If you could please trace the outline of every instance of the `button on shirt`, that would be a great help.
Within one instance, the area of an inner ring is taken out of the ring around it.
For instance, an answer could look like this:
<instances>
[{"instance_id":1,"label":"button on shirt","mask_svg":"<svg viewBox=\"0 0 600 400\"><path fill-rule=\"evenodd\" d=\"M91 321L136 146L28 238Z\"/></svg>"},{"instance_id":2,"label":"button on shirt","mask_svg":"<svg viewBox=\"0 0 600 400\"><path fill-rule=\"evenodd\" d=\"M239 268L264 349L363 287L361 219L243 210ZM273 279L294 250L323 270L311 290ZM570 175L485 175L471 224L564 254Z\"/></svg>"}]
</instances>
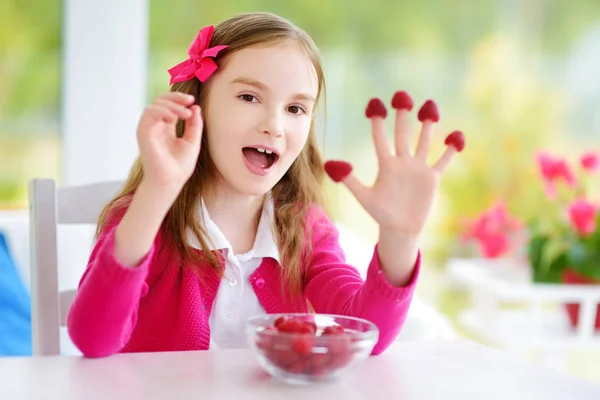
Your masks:
<instances>
[{"instance_id":1,"label":"button on shirt","mask_svg":"<svg viewBox=\"0 0 600 400\"><path fill-rule=\"evenodd\" d=\"M266 200L262 211L254 244L251 250L242 254L234 254L230 243L215 223L211 220L203 201L202 206L206 230L215 246L209 250L225 250L224 254L226 257L224 275L213 304L209 321L210 327L210 349L223 349L244 348L248 346L245 331L245 324L247 319L252 316L265 313L249 281L250 276L254 273L265 257L270 257L280 263L280 257L273 230L274 224L274 207L272 198L269 196ZM191 243L196 243L195 238L190 238Z\"/></svg>"}]
</instances>

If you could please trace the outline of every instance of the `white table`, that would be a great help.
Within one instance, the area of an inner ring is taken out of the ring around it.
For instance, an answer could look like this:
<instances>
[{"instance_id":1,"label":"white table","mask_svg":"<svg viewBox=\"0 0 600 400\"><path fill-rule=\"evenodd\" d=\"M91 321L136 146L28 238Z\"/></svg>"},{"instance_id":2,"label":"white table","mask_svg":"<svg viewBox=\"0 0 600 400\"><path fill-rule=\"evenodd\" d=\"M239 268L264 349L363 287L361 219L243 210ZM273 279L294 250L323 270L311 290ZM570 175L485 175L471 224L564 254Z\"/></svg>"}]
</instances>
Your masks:
<instances>
[{"instance_id":1,"label":"white table","mask_svg":"<svg viewBox=\"0 0 600 400\"><path fill-rule=\"evenodd\" d=\"M464 287L468 292L471 299L471 308L462 312L459 316L459 321L482 338L500 348L526 352L532 349L539 349L550 354L571 350L600 350L600 334L593 331L597 305L600 301L600 285L541 284L532 282L531 270L522 260L512 259L455 258L449 260L446 270L450 281L459 287ZM581 303L578 328L573 330L570 325L563 304L568 302ZM501 307L505 303L522 304L524 307Z\"/></svg>"},{"instance_id":2,"label":"white table","mask_svg":"<svg viewBox=\"0 0 600 400\"><path fill-rule=\"evenodd\" d=\"M262 372L249 350L240 350L133 354L118 355L103 359L84 359L77 357L17 358L0 359L0 400L19 399L129 399L235 399L339 399L390 399L399 400L472 399L583 400L600 399L600 386L593 383L548 369L518 361L504 353L465 341L439 342L397 342L382 355L371 357L337 382L302 386L294 386L278 382Z\"/></svg>"}]
</instances>

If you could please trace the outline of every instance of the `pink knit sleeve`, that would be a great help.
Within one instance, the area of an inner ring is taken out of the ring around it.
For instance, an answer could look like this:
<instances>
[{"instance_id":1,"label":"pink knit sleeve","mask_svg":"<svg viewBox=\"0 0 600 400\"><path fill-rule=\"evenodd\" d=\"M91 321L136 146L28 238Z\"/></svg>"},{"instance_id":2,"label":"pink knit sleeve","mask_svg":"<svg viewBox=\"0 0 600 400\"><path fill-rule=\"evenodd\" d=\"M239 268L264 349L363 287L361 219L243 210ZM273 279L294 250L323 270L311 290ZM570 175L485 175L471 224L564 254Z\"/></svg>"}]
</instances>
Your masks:
<instances>
[{"instance_id":1,"label":"pink knit sleeve","mask_svg":"<svg viewBox=\"0 0 600 400\"><path fill-rule=\"evenodd\" d=\"M406 286L398 287L389 283L381 269L376 246L364 281L355 267L346 263L344 253L339 243L339 235L337 229L321 209L314 209L310 220L313 231L311 241L313 247L310 253L310 259L305 272L305 295L312 305L316 312L338 314L364 318L376 324L380 332L379 340L372 353L379 354L389 347L399 334L406 318L413 296L421 265L421 255L420 251L415 263L411 280Z\"/></svg>"},{"instance_id":2,"label":"pink knit sleeve","mask_svg":"<svg viewBox=\"0 0 600 400\"><path fill-rule=\"evenodd\" d=\"M114 249L115 233L118 223L114 223L106 226L105 230L101 233L92 251L86 270L81 279L77 293L68 315L67 325L69 336L77 348L87 357L104 357L119 352L127 343L136 324L139 301L148 291L148 287L145 281L149 270L149 266L156 253L156 240L149 252L136 268L127 268L120 264L114 257Z\"/></svg>"}]
</instances>

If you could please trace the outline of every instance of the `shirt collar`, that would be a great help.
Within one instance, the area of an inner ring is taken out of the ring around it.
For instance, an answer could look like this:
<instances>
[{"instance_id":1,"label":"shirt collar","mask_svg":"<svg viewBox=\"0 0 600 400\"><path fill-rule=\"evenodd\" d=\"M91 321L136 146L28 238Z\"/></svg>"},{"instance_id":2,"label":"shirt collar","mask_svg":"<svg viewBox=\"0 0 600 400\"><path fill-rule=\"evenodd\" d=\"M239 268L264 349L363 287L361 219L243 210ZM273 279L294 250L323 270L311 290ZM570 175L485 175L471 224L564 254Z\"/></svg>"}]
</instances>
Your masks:
<instances>
[{"instance_id":1,"label":"shirt collar","mask_svg":"<svg viewBox=\"0 0 600 400\"><path fill-rule=\"evenodd\" d=\"M274 231L275 224L274 213L274 202L270 194L268 194L261 214L255 239L252 249L247 253L236 255L239 259L247 260L253 258L262 258L269 257L275 259L281 266L280 256ZM205 228L211 240L208 242L209 250L226 250L232 254L231 244L215 223L211 220L203 199L201 202L201 210ZM188 239L193 247L201 249L194 235L188 232Z\"/></svg>"}]
</instances>

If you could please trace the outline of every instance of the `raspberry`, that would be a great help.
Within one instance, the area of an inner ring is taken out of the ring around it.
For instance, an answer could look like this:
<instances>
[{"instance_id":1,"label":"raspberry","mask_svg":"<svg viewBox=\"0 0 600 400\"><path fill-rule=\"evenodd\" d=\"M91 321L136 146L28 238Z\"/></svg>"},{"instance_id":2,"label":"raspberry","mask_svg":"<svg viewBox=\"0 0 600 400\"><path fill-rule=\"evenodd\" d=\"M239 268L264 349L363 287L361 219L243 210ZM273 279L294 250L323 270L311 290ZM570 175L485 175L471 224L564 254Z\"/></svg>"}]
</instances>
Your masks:
<instances>
[{"instance_id":1,"label":"raspberry","mask_svg":"<svg viewBox=\"0 0 600 400\"><path fill-rule=\"evenodd\" d=\"M447 136L444 143L447 145L451 145L455 148L457 152L461 152L464 149L465 145L465 139L463 133L460 131L455 131L453 132Z\"/></svg>"},{"instance_id":2,"label":"raspberry","mask_svg":"<svg viewBox=\"0 0 600 400\"><path fill-rule=\"evenodd\" d=\"M437 123L439 120L439 112L436 103L432 100L427 100L420 109L418 113L418 117L419 121L423 122L429 120Z\"/></svg>"},{"instance_id":3,"label":"raspberry","mask_svg":"<svg viewBox=\"0 0 600 400\"><path fill-rule=\"evenodd\" d=\"M296 353L290 349L288 350L276 350L269 354L273 354L276 361L275 360L274 364L281 368L285 368L291 366L299 360L300 356Z\"/></svg>"},{"instance_id":4,"label":"raspberry","mask_svg":"<svg viewBox=\"0 0 600 400\"><path fill-rule=\"evenodd\" d=\"M414 104L412 99L408 93L404 91L397 91L394 95L391 102L393 108L398 110L403 109L410 111L412 110Z\"/></svg>"},{"instance_id":5,"label":"raspberry","mask_svg":"<svg viewBox=\"0 0 600 400\"><path fill-rule=\"evenodd\" d=\"M344 334L345 332L344 328L342 326L338 325L332 325L334 326L329 326L324 329L322 333L322 335L337 335Z\"/></svg>"},{"instance_id":6,"label":"raspberry","mask_svg":"<svg viewBox=\"0 0 600 400\"><path fill-rule=\"evenodd\" d=\"M301 323L301 327L299 329L298 333L307 333L314 334L316 331L316 324L306 321Z\"/></svg>"},{"instance_id":7,"label":"raspberry","mask_svg":"<svg viewBox=\"0 0 600 400\"><path fill-rule=\"evenodd\" d=\"M279 328L280 325L284 322L290 319L286 316L282 316L280 317L279 317L275 320L274 325L275 328Z\"/></svg>"},{"instance_id":8,"label":"raspberry","mask_svg":"<svg viewBox=\"0 0 600 400\"><path fill-rule=\"evenodd\" d=\"M349 336L345 336L345 329L341 326L338 325L334 326L329 326L325 328L322 334L324 336L331 336L330 340L328 340L327 347L331 353L345 353L349 351L351 347L351 342Z\"/></svg>"},{"instance_id":9,"label":"raspberry","mask_svg":"<svg viewBox=\"0 0 600 400\"><path fill-rule=\"evenodd\" d=\"M369 118L377 117L386 118L387 114L386 108L383 102L378 98L372 98L369 102L366 108L365 113L366 117Z\"/></svg>"},{"instance_id":10,"label":"raspberry","mask_svg":"<svg viewBox=\"0 0 600 400\"><path fill-rule=\"evenodd\" d=\"M289 319L280 323L278 327L277 328L279 332L286 333L303 333L303 324L297 320Z\"/></svg>"},{"instance_id":11,"label":"raspberry","mask_svg":"<svg viewBox=\"0 0 600 400\"><path fill-rule=\"evenodd\" d=\"M329 177L335 182L339 182L346 178L352 171L352 167L350 163L344 161L330 160L325 163L324 168Z\"/></svg>"},{"instance_id":12,"label":"raspberry","mask_svg":"<svg viewBox=\"0 0 600 400\"><path fill-rule=\"evenodd\" d=\"M292 338L292 347L296 353L302 355L306 355L311 354L314 343L314 336L310 335L303 335Z\"/></svg>"}]
</instances>

